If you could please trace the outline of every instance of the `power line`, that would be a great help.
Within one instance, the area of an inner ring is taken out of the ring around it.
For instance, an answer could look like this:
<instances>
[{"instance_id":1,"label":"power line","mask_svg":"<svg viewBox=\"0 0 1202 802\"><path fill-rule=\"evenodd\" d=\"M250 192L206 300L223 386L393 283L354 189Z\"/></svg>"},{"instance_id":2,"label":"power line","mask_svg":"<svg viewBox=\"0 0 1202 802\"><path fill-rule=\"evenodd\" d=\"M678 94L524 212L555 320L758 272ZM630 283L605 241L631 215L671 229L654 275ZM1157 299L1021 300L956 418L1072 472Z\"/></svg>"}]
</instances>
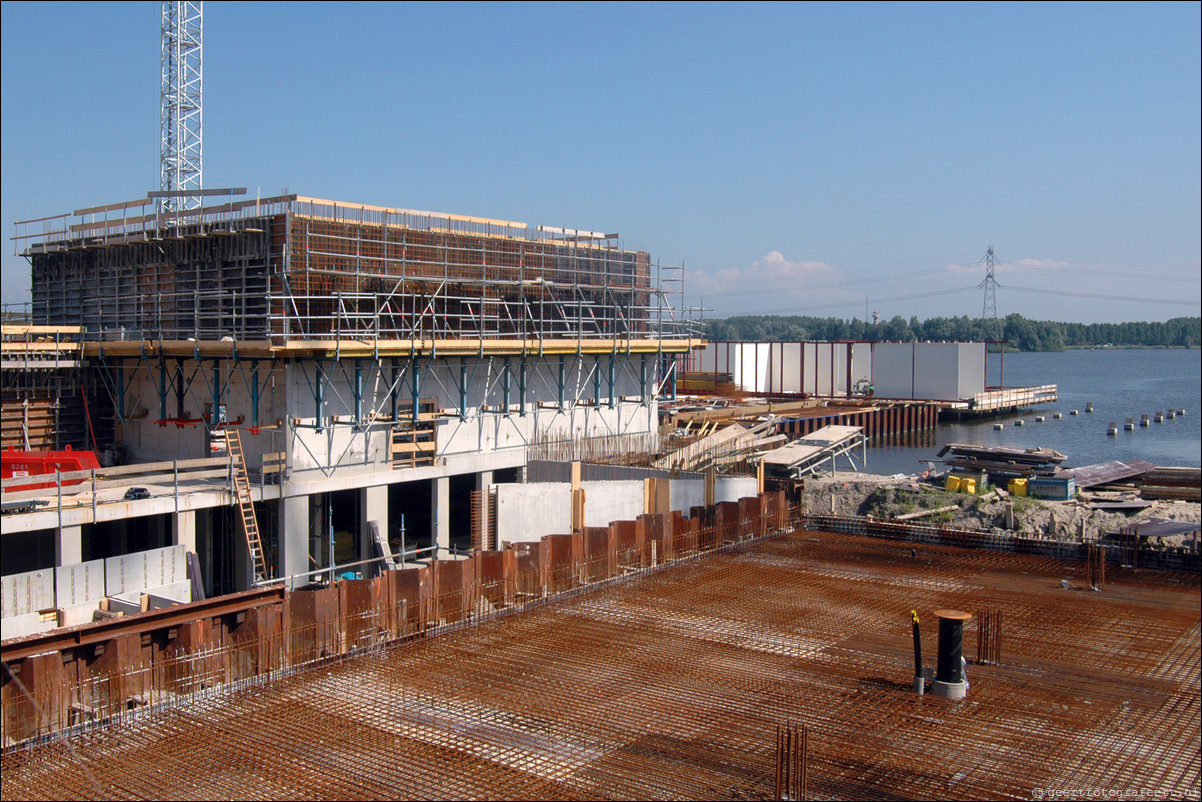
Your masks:
<instances>
[{"instance_id":1,"label":"power line","mask_svg":"<svg viewBox=\"0 0 1202 802\"><path fill-rule=\"evenodd\" d=\"M882 298L872 298L873 303L878 304L926 298L937 296L972 292L979 288L977 285L968 287L953 288ZM863 300L853 299L845 302L841 302L818 305L784 307L771 309L757 310L756 314L779 314L787 312L803 312L842 308L853 306L859 307Z\"/></svg>"},{"instance_id":2,"label":"power line","mask_svg":"<svg viewBox=\"0 0 1202 802\"><path fill-rule=\"evenodd\" d=\"M1189 300L1154 298L1135 297L1126 295L1115 295L1069 291L1022 287L1006 284L1006 289L1024 292L1104 300L1191 306L1200 306L1200 300Z\"/></svg>"}]
</instances>

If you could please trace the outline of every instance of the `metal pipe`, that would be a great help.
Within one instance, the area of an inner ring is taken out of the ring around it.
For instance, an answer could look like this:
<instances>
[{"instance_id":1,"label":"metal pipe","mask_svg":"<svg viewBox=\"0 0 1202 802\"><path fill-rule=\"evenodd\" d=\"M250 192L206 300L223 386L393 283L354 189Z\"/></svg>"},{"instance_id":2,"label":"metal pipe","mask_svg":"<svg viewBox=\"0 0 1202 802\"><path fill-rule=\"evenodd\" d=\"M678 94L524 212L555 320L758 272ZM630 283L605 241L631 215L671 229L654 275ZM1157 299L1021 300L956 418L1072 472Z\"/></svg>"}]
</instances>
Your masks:
<instances>
[{"instance_id":1,"label":"metal pipe","mask_svg":"<svg viewBox=\"0 0 1202 802\"><path fill-rule=\"evenodd\" d=\"M914 650L914 689L920 695L924 694L925 686L925 682L922 661L922 655L919 618L916 611L911 609L912 623L912 631Z\"/></svg>"}]
</instances>

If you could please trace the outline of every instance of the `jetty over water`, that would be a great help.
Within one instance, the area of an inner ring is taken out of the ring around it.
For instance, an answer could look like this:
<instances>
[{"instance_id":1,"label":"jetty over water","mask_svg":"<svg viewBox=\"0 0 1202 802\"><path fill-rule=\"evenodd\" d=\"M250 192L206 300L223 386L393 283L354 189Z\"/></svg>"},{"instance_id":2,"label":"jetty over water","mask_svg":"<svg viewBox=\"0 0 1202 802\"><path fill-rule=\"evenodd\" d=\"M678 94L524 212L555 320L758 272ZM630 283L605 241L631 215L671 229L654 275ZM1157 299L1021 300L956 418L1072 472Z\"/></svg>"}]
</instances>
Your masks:
<instances>
[{"instance_id":1,"label":"jetty over water","mask_svg":"<svg viewBox=\"0 0 1202 802\"><path fill-rule=\"evenodd\" d=\"M971 398L947 403L946 408L949 412L961 415L982 415L1003 413L1038 404L1053 403L1058 400L1058 386L1053 384L1035 386L994 389L976 393Z\"/></svg>"}]
</instances>

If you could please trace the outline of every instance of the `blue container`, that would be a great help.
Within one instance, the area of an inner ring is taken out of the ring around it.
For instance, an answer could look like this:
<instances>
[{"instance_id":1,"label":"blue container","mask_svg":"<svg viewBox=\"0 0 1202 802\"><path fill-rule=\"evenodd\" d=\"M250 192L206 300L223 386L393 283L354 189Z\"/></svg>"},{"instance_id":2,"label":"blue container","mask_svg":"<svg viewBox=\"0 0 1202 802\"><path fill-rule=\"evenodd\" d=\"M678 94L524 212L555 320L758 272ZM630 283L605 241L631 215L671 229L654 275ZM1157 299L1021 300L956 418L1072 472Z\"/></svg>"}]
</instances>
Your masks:
<instances>
[{"instance_id":1,"label":"blue container","mask_svg":"<svg viewBox=\"0 0 1202 802\"><path fill-rule=\"evenodd\" d=\"M1049 500L1058 500L1065 501L1074 497L1077 491L1075 477L1056 478L1032 477L1028 484L1028 496Z\"/></svg>"}]
</instances>

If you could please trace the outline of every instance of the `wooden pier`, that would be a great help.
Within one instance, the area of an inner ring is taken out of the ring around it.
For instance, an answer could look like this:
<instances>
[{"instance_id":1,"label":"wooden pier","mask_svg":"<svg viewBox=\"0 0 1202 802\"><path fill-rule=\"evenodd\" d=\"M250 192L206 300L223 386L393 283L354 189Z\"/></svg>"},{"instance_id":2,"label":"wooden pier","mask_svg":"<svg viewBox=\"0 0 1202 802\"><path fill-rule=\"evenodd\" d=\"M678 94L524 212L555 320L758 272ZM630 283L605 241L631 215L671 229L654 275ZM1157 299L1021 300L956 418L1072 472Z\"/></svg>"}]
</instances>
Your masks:
<instances>
[{"instance_id":1,"label":"wooden pier","mask_svg":"<svg viewBox=\"0 0 1202 802\"><path fill-rule=\"evenodd\" d=\"M959 416L986 415L1004 413L1039 404L1052 403L1058 401L1058 387L1054 384L1037 386L996 389L977 393L971 399L954 403L948 406L948 411Z\"/></svg>"}]
</instances>

